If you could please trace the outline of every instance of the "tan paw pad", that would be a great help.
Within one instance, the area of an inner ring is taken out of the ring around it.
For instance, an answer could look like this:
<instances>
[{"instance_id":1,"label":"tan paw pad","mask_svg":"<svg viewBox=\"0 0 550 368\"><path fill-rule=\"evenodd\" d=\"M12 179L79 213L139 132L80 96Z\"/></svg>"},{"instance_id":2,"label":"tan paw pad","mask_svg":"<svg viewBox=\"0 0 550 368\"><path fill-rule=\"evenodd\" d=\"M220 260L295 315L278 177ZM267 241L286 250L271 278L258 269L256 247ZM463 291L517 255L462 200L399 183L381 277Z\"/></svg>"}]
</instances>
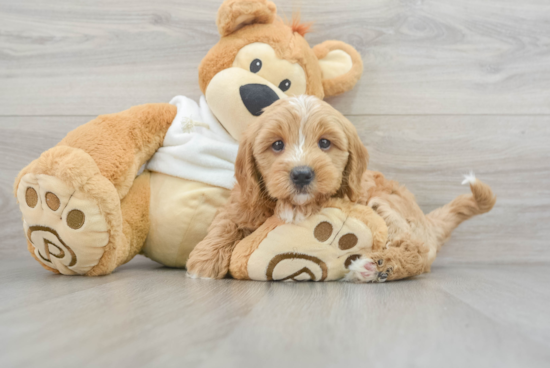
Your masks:
<instances>
[{"instance_id":1,"label":"tan paw pad","mask_svg":"<svg viewBox=\"0 0 550 368\"><path fill-rule=\"evenodd\" d=\"M250 257L248 264L248 276L254 280L297 281L325 281L342 279L348 272L347 268L355 260L371 251L373 242L372 232L364 223L354 217L348 217L342 210L335 208L325 208L319 214L312 216L298 224L283 224L271 231Z\"/></svg>"},{"instance_id":2,"label":"tan paw pad","mask_svg":"<svg viewBox=\"0 0 550 368\"><path fill-rule=\"evenodd\" d=\"M17 195L20 207L24 220L24 227L27 238L34 248L34 253L39 261L67 275L84 274L97 265L109 240L108 226L97 204L82 193L71 188L55 177L41 174L26 174L20 181L17 191Z\"/></svg>"}]
</instances>

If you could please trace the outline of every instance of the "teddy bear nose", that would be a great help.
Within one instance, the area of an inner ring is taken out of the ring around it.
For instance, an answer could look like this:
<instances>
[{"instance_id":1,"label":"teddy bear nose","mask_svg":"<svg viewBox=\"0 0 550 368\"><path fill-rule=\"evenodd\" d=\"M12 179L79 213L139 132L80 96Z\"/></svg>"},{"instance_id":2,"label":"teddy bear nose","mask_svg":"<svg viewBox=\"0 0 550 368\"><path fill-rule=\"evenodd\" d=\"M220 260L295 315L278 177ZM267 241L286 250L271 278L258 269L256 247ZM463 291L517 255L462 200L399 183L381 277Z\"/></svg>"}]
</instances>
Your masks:
<instances>
[{"instance_id":1,"label":"teddy bear nose","mask_svg":"<svg viewBox=\"0 0 550 368\"><path fill-rule=\"evenodd\" d=\"M308 166L299 166L293 168L290 173L290 177L292 181L295 185L303 187L311 183L315 175L313 169Z\"/></svg>"},{"instance_id":2,"label":"teddy bear nose","mask_svg":"<svg viewBox=\"0 0 550 368\"><path fill-rule=\"evenodd\" d=\"M240 92L241 98L245 106L250 113L255 116L259 116L263 113L263 109L268 106L269 106L279 99L278 95L269 87L267 85L259 84L247 84L240 87Z\"/></svg>"}]
</instances>

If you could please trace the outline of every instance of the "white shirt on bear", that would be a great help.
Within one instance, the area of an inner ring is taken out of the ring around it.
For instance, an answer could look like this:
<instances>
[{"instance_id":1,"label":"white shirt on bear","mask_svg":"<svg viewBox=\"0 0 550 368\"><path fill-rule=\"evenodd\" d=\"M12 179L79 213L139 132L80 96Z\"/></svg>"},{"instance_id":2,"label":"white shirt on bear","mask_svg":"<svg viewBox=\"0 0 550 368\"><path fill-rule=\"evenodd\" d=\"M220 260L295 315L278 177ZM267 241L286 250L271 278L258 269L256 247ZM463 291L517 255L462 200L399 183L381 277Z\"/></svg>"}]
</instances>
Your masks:
<instances>
[{"instance_id":1,"label":"white shirt on bear","mask_svg":"<svg viewBox=\"0 0 550 368\"><path fill-rule=\"evenodd\" d=\"M153 156L147 164L148 170L224 188L232 189L235 183L234 172L234 166L238 149L238 142L230 136L224 128L214 116L207 104L204 95L200 99L200 106L194 101L183 96L176 96L169 102L177 107L177 114L167 132L162 146Z\"/></svg>"}]
</instances>

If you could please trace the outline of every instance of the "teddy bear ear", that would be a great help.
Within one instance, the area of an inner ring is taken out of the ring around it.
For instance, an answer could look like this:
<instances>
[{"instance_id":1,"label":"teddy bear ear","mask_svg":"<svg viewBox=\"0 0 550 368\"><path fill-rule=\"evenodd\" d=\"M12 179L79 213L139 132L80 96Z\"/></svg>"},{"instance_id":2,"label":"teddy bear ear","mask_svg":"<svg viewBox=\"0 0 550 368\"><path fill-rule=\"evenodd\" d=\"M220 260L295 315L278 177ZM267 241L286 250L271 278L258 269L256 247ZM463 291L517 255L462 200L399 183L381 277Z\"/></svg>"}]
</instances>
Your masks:
<instances>
[{"instance_id":1,"label":"teddy bear ear","mask_svg":"<svg viewBox=\"0 0 550 368\"><path fill-rule=\"evenodd\" d=\"M315 46L313 50L319 62L322 73L322 80L325 96L332 96L337 95L352 89L360 78L363 71L363 64L360 54L351 46L341 41L326 41Z\"/></svg>"},{"instance_id":2,"label":"teddy bear ear","mask_svg":"<svg viewBox=\"0 0 550 368\"><path fill-rule=\"evenodd\" d=\"M270 1L264 0L227 0L223 2L218 11L216 25L221 36L224 37L234 32L247 25L256 23L261 24L268 24L273 22L276 14L276 5Z\"/></svg>"}]
</instances>

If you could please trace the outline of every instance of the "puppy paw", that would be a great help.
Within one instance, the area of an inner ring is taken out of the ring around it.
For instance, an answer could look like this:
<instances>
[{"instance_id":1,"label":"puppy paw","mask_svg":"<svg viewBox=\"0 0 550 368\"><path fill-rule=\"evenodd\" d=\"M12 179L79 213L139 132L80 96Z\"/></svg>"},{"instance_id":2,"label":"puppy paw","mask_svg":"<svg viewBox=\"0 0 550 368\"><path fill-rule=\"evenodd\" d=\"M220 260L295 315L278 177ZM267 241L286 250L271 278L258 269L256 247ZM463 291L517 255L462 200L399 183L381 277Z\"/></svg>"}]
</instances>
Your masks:
<instances>
[{"instance_id":1,"label":"puppy paw","mask_svg":"<svg viewBox=\"0 0 550 368\"><path fill-rule=\"evenodd\" d=\"M348 268L350 272L344 277L343 281L361 283L371 282L382 283L388 280L388 278L393 272L393 266L386 266L384 260L380 258L376 259L366 257L364 258L358 258L352 261Z\"/></svg>"},{"instance_id":2,"label":"puppy paw","mask_svg":"<svg viewBox=\"0 0 550 368\"><path fill-rule=\"evenodd\" d=\"M390 263L389 261L380 256L379 257L375 256L373 256L373 260L377 268L378 272L378 276L375 282L384 282L388 280L391 276L393 274L394 268Z\"/></svg>"},{"instance_id":3,"label":"puppy paw","mask_svg":"<svg viewBox=\"0 0 550 368\"><path fill-rule=\"evenodd\" d=\"M187 276L194 279L220 279L224 278L227 274L228 270L223 261L220 261L214 254L212 257L202 256L196 253L194 254L192 253L186 265L187 272Z\"/></svg>"},{"instance_id":4,"label":"puppy paw","mask_svg":"<svg viewBox=\"0 0 550 368\"><path fill-rule=\"evenodd\" d=\"M354 282L358 283L363 282L373 282L377 280L379 273L377 269L376 264L372 259L368 258L358 258L350 262L352 263L348 267L349 271L344 278L343 281L348 282Z\"/></svg>"}]
</instances>

